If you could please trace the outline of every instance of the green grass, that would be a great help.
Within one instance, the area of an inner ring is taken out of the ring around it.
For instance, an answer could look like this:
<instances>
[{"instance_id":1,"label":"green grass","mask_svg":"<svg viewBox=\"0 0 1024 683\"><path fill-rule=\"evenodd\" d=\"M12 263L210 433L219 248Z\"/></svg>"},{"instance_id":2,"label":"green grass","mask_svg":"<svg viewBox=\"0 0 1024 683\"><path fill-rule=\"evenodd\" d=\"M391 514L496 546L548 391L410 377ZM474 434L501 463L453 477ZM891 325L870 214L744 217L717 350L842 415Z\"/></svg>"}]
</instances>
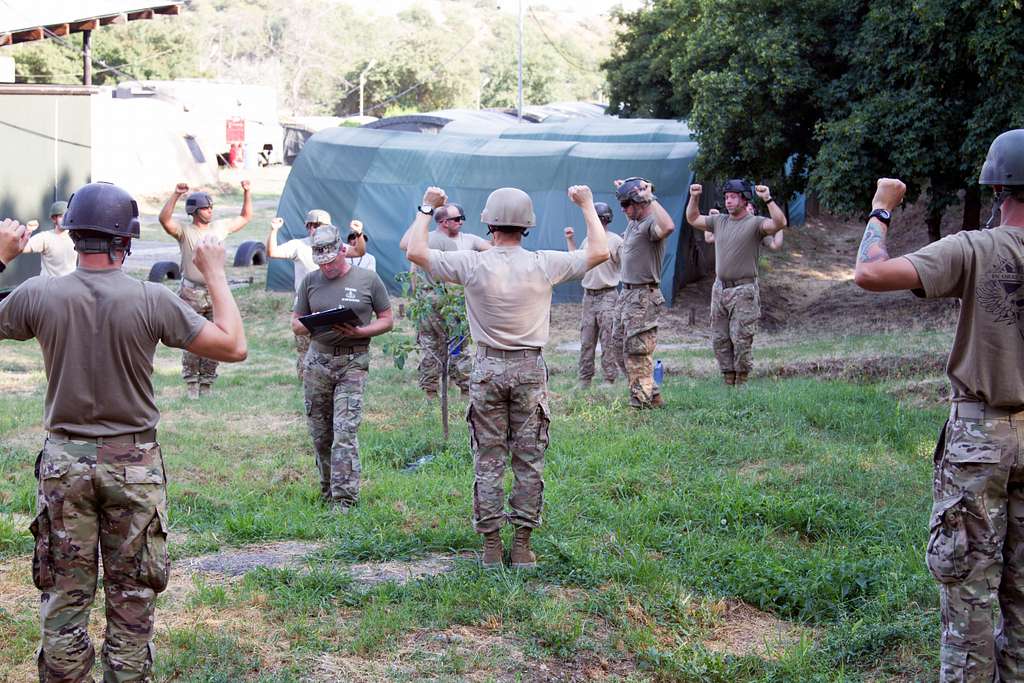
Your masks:
<instances>
[{"instance_id":1,"label":"green grass","mask_svg":"<svg viewBox=\"0 0 1024 683\"><path fill-rule=\"evenodd\" d=\"M400 371L378 352L371 370L360 437L364 482L360 505L350 516L335 515L320 505L287 320L288 297L238 289L249 335L250 359L240 366L223 366L213 399L195 404L184 399L176 350L159 350L155 384L164 420L159 430L167 466L174 559L259 543L294 539L319 544L306 569L260 569L224 586L194 579L184 599L161 605L158 616L175 624L158 638L158 679L181 681L298 681L331 658L383 665L390 680L458 680L471 674L504 679L521 670L524 680L542 680L540 664L575 672L602 660L622 680L709 681L842 681L933 678L937 665L938 593L923 563L931 478L931 448L944 411L901 406L884 383L757 379L741 392L726 390L715 378L669 374L664 387L667 409L643 414L627 409L624 384L576 393L572 354L550 354L553 419L546 469L544 525L534 538L541 565L535 573L483 572L471 559L481 542L471 527L472 462L464 420L465 400L453 397L451 440L444 445L437 411L416 389L414 362ZM26 563L30 537L4 512L30 516L34 502L33 463L41 441L42 371L36 346L3 341L0 380L21 388L0 403L0 558ZM737 599L797 625L800 634L768 658L716 652L705 645L723 621L714 604ZM755 351L760 363L779 358L848 358L941 347L949 340L944 332L802 340ZM350 563L416 559L432 553L458 555L453 572L405 584L360 585L349 572ZM225 613L256 607L267 642L198 620L186 628L181 619L191 611ZM0 656L0 667L27 662L34 605L0 614L0 632L16 634L16 647ZM500 639L488 649L437 637L461 628ZM677 351L667 357L706 363L711 349ZM413 473L404 467L428 452L436 457Z\"/></svg>"}]
</instances>

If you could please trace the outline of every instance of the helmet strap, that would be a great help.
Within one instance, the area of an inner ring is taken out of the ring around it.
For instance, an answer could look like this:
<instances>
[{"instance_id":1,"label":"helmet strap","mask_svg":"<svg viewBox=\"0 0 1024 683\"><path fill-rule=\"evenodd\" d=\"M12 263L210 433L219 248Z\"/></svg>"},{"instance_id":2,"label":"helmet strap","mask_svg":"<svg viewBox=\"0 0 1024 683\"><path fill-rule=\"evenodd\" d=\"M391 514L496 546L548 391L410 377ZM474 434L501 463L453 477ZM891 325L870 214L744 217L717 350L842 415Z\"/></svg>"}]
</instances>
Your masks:
<instances>
[{"instance_id":1,"label":"helmet strap","mask_svg":"<svg viewBox=\"0 0 1024 683\"><path fill-rule=\"evenodd\" d=\"M990 217L985 225L985 229L990 229L997 226L997 222L1001 207L1006 198L1010 196L1011 192L1004 187L1000 187L997 191L994 200Z\"/></svg>"}]
</instances>

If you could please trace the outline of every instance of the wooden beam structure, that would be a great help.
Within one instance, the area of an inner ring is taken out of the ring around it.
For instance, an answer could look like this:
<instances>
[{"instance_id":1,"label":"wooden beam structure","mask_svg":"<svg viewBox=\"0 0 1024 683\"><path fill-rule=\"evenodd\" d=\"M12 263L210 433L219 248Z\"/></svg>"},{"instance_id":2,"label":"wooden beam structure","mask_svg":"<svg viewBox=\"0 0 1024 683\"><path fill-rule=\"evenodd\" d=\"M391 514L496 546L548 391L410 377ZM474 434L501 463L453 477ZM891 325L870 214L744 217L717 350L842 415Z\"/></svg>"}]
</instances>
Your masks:
<instances>
[{"instance_id":1,"label":"wooden beam structure","mask_svg":"<svg viewBox=\"0 0 1024 683\"><path fill-rule=\"evenodd\" d=\"M0 32L0 46L40 40L55 36L63 37L75 33L94 30L102 26L119 25L138 20L152 20L156 15L171 16L180 16L183 5L179 2L172 4L163 3L126 12L102 16L78 18L69 22L26 27L13 31Z\"/></svg>"}]
</instances>

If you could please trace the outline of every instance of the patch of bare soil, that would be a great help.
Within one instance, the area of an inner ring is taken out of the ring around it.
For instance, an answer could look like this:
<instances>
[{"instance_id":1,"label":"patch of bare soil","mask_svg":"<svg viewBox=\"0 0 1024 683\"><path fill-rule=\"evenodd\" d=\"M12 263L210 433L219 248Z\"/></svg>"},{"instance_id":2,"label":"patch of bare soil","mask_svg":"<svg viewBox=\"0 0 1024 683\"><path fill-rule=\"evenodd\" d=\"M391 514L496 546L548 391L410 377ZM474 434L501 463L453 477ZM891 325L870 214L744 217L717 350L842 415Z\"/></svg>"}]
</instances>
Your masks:
<instances>
[{"instance_id":1,"label":"patch of bare soil","mask_svg":"<svg viewBox=\"0 0 1024 683\"><path fill-rule=\"evenodd\" d=\"M175 569L186 574L203 573L212 573L230 576L240 576L259 567L274 568L296 568L305 566L305 558L320 548L321 544L288 541L263 545L255 545L186 559L176 564Z\"/></svg>"},{"instance_id":2,"label":"patch of bare soil","mask_svg":"<svg viewBox=\"0 0 1024 683\"><path fill-rule=\"evenodd\" d=\"M712 612L720 619L720 623L713 627L711 634L703 643L704 647L710 651L739 656L752 655L767 659L777 658L779 654L806 637L813 637L814 632L810 629L782 620L775 616L757 609L741 601L723 600L712 606Z\"/></svg>"},{"instance_id":3,"label":"patch of bare soil","mask_svg":"<svg viewBox=\"0 0 1024 683\"><path fill-rule=\"evenodd\" d=\"M459 681L487 681L536 683L620 680L634 670L633 662L612 662L582 653L567 662L550 658L531 659L524 652L524 644L519 638L502 632L501 624L494 627L458 626L440 631L418 630L407 634L395 650L383 657L367 658L356 655L318 654L310 663L309 681L349 681L353 683L367 683L404 677L414 677L418 680L434 680L438 676L450 679L454 673Z\"/></svg>"},{"instance_id":4,"label":"patch of bare soil","mask_svg":"<svg viewBox=\"0 0 1024 683\"><path fill-rule=\"evenodd\" d=\"M755 375L783 378L810 376L820 379L841 379L853 381L873 381L881 379L894 379L914 375L941 374L945 367L947 357L945 353L930 352L912 356L904 355L888 355L853 358L825 358L792 363L774 364L766 363L755 371Z\"/></svg>"},{"instance_id":5,"label":"patch of bare soil","mask_svg":"<svg viewBox=\"0 0 1024 683\"><path fill-rule=\"evenodd\" d=\"M427 577L436 576L453 571L456 557L435 554L416 560L353 564L349 568L351 575L356 582L367 586L387 582L393 582L400 585Z\"/></svg>"}]
</instances>

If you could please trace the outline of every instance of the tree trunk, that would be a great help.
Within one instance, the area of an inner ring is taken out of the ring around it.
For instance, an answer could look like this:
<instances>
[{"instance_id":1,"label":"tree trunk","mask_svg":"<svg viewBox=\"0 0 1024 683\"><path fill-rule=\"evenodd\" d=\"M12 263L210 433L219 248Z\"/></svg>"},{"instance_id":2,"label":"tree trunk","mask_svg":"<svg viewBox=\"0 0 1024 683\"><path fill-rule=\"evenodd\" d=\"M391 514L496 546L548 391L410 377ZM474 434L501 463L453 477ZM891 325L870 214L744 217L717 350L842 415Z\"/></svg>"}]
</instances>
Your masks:
<instances>
[{"instance_id":1,"label":"tree trunk","mask_svg":"<svg viewBox=\"0 0 1024 683\"><path fill-rule=\"evenodd\" d=\"M941 237L941 223L943 212L941 209L929 209L926 220L929 241L932 242L938 241Z\"/></svg>"},{"instance_id":2,"label":"tree trunk","mask_svg":"<svg viewBox=\"0 0 1024 683\"><path fill-rule=\"evenodd\" d=\"M980 188L976 185L971 185L966 190L964 200L964 209L962 226L962 230L978 230L981 226L981 195Z\"/></svg>"}]
</instances>

